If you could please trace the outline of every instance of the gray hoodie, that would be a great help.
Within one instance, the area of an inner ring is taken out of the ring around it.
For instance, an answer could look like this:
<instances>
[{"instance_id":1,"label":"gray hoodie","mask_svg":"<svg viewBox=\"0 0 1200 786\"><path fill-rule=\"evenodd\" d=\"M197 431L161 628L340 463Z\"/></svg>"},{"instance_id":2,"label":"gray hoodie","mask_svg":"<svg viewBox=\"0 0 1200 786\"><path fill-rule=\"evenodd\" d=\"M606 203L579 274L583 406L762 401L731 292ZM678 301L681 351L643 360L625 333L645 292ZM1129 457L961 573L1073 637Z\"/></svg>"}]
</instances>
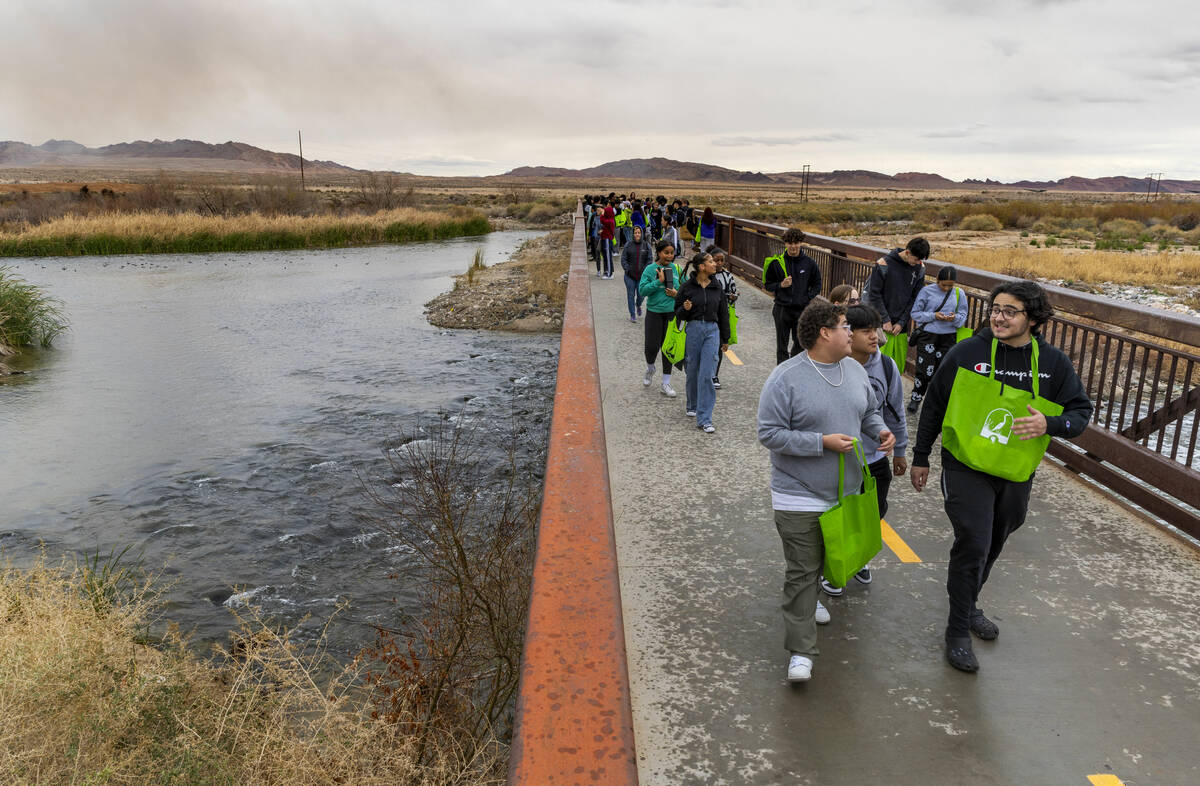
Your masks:
<instances>
[{"instance_id":1,"label":"gray hoodie","mask_svg":"<svg viewBox=\"0 0 1200 786\"><path fill-rule=\"evenodd\" d=\"M771 487L773 491L794 496L818 497L832 506L837 502L838 458L836 453L823 451L822 437L827 434L864 435L878 441L879 432L885 428L866 369L851 357L843 358L839 364L818 364L820 373L805 351L777 366L768 378L761 393L758 412L758 436L760 443L769 449L772 468ZM861 473L856 462L847 454L845 488L856 493L861 484Z\"/></svg>"},{"instance_id":2,"label":"gray hoodie","mask_svg":"<svg viewBox=\"0 0 1200 786\"><path fill-rule=\"evenodd\" d=\"M895 437L896 441L893 456L905 457L908 437L906 419L904 415L904 389L900 372L891 358L878 351L868 357L864 367L867 372L885 424ZM874 463L885 456L878 449L878 441L864 434L862 441L868 463ZM891 365L891 374L886 373L884 367L885 363ZM890 377L891 387L887 386Z\"/></svg>"}]
</instances>

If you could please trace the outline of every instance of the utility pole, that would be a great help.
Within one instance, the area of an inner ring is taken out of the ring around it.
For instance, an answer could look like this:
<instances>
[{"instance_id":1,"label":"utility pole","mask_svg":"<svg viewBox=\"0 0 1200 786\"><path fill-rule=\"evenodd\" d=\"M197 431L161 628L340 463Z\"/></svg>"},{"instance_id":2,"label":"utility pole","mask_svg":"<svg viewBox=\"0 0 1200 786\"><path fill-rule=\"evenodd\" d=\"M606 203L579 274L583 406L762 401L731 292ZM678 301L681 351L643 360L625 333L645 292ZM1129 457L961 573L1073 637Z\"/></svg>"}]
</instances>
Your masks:
<instances>
[{"instance_id":1,"label":"utility pole","mask_svg":"<svg viewBox=\"0 0 1200 786\"><path fill-rule=\"evenodd\" d=\"M1147 201L1157 201L1159 194L1162 177L1164 173L1151 173L1147 175L1148 180Z\"/></svg>"},{"instance_id":2,"label":"utility pole","mask_svg":"<svg viewBox=\"0 0 1200 786\"><path fill-rule=\"evenodd\" d=\"M801 195L801 202L807 202L809 197L809 191L811 172L811 164L804 164L802 170Z\"/></svg>"},{"instance_id":3,"label":"utility pole","mask_svg":"<svg viewBox=\"0 0 1200 786\"><path fill-rule=\"evenodd\" d=\"M300 163L300 172L301 176L302 192L305 191L305 184L303 160L303 153L301 132L298 130L299 153Z\"/></svg>"}]
</instances>

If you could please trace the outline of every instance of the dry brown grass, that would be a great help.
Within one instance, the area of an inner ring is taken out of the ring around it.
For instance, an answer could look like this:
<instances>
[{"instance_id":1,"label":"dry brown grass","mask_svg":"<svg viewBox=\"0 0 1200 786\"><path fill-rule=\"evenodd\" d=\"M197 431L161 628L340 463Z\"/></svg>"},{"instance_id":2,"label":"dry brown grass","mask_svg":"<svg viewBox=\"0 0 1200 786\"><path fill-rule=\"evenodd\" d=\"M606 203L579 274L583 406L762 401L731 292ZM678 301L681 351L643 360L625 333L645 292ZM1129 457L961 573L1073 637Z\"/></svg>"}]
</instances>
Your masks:
<instances>
[{"instance_id":1,"label":"dry brown grass","mask_svg":"<svg viewBox=\"0 0 1200 786\"><path fill-rule=\"evenodd\" d=\"M300 650L287 631L274 628L253 616L242 621L237 655L225 653L213 663L194 656L174 631L148 645L144 632L154 613L155 597L144 585L127 587L121 603L97 602L96 573L88 580L87 566L49 566L41 560L29 570L0 569L0 782L13 783L362 784L500 782L504 750L499 743L473 746L472 761L465 760L453 738L440 738L416 755L417 735L405 734L403 724L373 718L356 667L333 667L319 648Z\"/></svg>"},{"instance_id":2,"label":"dry brown grass","mask_svg":"<svg viewBox=\"0 0 1200 786\"><path fill-rule=\"evenodd\" d=\"M543 238L537 238L523 246L514 261L514 266L524 271L526 277L525 290L530 296L546 295L552 305L560 307L564 306L567 285L563 278L569 269L570 255L570 247L572 232L552 232Z\"/></svg>"},{"instance_id":3,"label":"dry brown grass","mask_svg":"<svg viewBox=\"0 0 1200 786\"><path fill-rule=\"evenodd\" d=\"M402 208L358 216L319 215L310 217L289 215L268 216L259 214L226 217L158 212L130 213L111 213L88 216L67 216L13 233L0 233L0 238L19 238L36 239L70 236L110 235L117 237L151 237L163 240L184 235L207 233L223 235L240 233L255 234L284 232L291 233L309 233L347 226L382 230L393 223L441 223L447 219L447 213Z\"/></svg>"},{"instance_id":4,"label":"dry brown grass","mask_svg":"<svg viewBox=\"0 0 1200 786\"><path fill-rule=\"evenodd\" d=\"M1200 253L1163 252L1146 254L1115 251L1063 251L1048 249L1035 251L1022 248L946 248L937 251L938 259L964 266L1022 277L1101 283L1106 282L1145 286L1195 286L1200 284Z\"/></svg>"}]
</instances>

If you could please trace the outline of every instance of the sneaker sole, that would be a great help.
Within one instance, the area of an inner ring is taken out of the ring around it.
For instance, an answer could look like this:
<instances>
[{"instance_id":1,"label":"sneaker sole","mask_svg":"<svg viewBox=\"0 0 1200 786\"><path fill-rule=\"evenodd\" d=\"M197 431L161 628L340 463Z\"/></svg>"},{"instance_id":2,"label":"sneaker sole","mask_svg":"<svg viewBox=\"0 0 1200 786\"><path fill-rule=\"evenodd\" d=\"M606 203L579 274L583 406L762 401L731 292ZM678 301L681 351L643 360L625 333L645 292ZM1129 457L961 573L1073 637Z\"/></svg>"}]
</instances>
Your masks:
<instances>
[{"instance_id":1,"label":"sneaker sole","mask_svg":"<svg viewBox=\"0 0 1200 786\"><path fill-rule=\"evenodd\" d=\"M844 594L844 588L827 588L821 585L821 590L826 594L831 597L839 597Z\"/></svg>"},{"instance_id":2,"label":"sneaker sole","mask_svg":"<svg viewBox=\"0 0 1200 786\"><path fill-rule=\"evenodd\" d=\"M859 583L865 585L870 585L873 581L873 576L865 580L861 578L856 574L854 579Z\"/></svg>"},{"instance_id":3,"label":"sneaker sole","mask_svg":"<svg viewBox=\"0 0 1200 786\"><path fill-rule=\"evenodd\" d=\"M787 679L789 683L801 683L806 682L811 680L811 672L809 675L800 677L794 677L789 674Z\"/></svg>"}]
</instances>

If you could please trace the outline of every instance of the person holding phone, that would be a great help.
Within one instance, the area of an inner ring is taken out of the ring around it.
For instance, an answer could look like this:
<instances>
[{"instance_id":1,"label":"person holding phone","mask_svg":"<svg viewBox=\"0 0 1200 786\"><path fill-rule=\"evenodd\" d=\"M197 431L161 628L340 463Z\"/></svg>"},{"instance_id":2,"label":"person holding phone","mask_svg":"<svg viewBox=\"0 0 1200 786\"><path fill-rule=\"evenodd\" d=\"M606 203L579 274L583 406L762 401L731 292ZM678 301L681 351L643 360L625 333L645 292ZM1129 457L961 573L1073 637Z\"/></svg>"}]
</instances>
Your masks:
<instances>
[{"instance_id":1,"label":"person holding phone","mask_svg":"<svg viewBox=\"0 0 1200 786\"><path fill-rule=\"evenodd\" d=\"M687 414L696 418L697 427L710 434L715 432L712 417L715 401L714 379L718 355L728 349L730 334L728 299L716 276L718 267L710 254L701 251L691 262L692 274L681 286L675 298L675 317L681 324L687 322L685 352L687 375L685 391Z\"/></svg>"},{"instance_id":2,"label":"person holding phone","mask_svg":"<svg viewBox=\"0 0 1200 786\"><path fill-rule=\"evenodd\" d=\"M681 276L681 271L674 263L675 249L670 242L663 240L655 245L656 255L654 264L648 265L643 272L638 287L639 293L646 298L645 338L644 344L646 367L642 382L647 388L652 384L656 358L661 355L662 375L661 391L663 395L674 398L678 393L670 386L672 365L662 348L668 325L675 314L676 283Z\"/></svg>"}]
</instances>

